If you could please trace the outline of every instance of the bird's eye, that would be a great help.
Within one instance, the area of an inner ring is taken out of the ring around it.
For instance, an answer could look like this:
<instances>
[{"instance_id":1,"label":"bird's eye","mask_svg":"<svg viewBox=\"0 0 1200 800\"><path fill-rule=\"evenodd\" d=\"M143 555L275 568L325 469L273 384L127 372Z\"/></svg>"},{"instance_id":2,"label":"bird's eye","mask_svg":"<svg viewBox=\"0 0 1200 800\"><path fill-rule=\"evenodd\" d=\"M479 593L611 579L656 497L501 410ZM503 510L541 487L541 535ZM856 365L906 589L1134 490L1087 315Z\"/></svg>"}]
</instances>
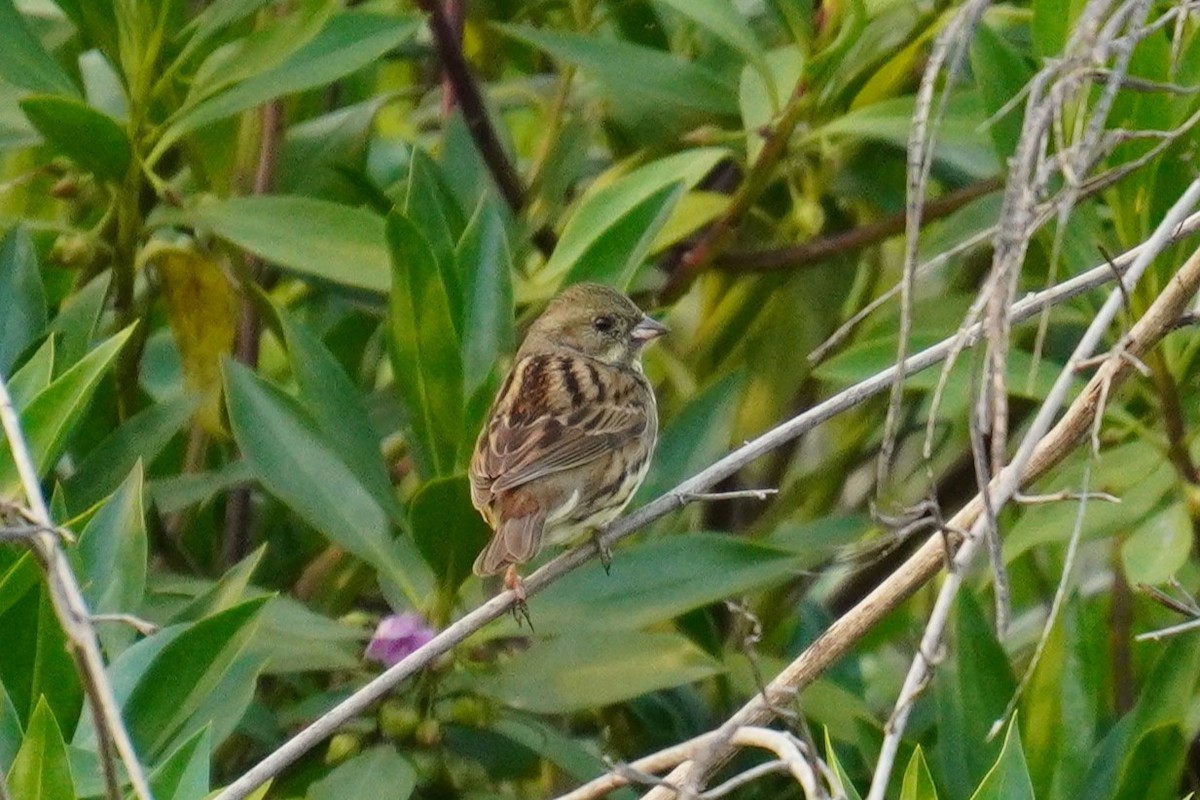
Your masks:
<instances>
[{"instance_id":1,"label":"bird's eye","mask_svg":"<svg viewBox=\"0 0 1200 800\"><path fill-rule=\"evenodd\" d=\"M592 323L595 330L601 333L605 333L610 331L613 329L615 322L611 316L606 315L602 315L595 318Z\"/></svg>"}]
</instances>

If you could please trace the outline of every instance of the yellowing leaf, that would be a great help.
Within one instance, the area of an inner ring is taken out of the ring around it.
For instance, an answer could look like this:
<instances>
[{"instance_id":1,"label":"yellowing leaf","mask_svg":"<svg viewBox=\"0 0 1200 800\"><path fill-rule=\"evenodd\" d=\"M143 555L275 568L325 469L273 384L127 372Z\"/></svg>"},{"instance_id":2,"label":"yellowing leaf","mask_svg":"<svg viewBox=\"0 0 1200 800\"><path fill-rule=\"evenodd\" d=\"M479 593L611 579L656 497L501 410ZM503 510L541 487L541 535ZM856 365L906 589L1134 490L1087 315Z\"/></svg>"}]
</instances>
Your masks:
<instances>
[{"instance_id":1,"label":"yellowing leaf","mask_svg":"<svg viewBox=\"0 0 1200 800\"><path fill-rule=\"evenodd\" d=\"M196 411L196 420L213 435L225 435L221 414L222 380L221 357L231 351L234 343L238 296L220 264L208 254L188 248L156 245L147 258L157 269L168 311L170 327L179 349L186 388L200 396L201 401Z\"/></svg>"}]
</instances>

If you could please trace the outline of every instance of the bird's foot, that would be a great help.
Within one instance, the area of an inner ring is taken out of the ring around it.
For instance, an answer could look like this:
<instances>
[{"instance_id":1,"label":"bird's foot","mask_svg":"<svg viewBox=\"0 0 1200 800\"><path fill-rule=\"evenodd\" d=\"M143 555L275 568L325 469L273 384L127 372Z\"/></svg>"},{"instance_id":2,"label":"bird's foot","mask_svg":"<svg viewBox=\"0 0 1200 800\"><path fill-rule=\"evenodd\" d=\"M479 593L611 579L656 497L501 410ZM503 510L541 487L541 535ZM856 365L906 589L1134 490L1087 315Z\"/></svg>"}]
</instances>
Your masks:
<instances>
[{"instance_id":1,"label":"bird's foot","mask_svg":"<svg viewBox=\"0 0 1200 800\"><path fill-rule=\"evenodd\" d=\"M504 576L504 587L513 592L515 599L512 609L513 616L519 627L524 620L532 632L533 627L526 602L526 592L524 584L516 569L516 565L509 564Z\"/></svg>"},{"instance_id":2,"label":"bird's foot","mask_svg":"<svg viewBox=\"0 0 1200 800\"><path fill-rule=\"evenodd\" d=\"M602 531L596 530L592 535L593 540L597 549L600 561L607 576L611 574L612 550L602 538Z\"/></svg>"}]
</instances>

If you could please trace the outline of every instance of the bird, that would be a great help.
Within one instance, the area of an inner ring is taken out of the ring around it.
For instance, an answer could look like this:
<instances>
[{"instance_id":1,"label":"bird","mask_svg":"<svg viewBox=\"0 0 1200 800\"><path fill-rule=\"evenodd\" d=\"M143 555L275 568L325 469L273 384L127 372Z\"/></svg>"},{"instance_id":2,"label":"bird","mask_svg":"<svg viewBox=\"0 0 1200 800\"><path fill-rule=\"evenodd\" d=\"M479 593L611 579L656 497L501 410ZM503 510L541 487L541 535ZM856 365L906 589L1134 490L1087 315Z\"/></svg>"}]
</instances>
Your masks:
<instances>
[{"instance_id":1,"label":"bird","mask_svg":"<svg viewBox=\"0 0 1200 800\"><path fill-rule=\"evenodd\" d=\"M597 283L578 283L559 293L529 328L478 437L468 470L472 503L494 532L472 568L480 577L504 572L504 586L514 592L518 605L524 607L525 588L516 568L532 559L544 544L568 544L588 533L594 537L606 572L612 557L597 533L620 514L646 476L659 432L654 389L644 375L641 359L646 345L669 331L666 326L642 312L634 302L615 289Z\"/></svg>"}]
</instances>

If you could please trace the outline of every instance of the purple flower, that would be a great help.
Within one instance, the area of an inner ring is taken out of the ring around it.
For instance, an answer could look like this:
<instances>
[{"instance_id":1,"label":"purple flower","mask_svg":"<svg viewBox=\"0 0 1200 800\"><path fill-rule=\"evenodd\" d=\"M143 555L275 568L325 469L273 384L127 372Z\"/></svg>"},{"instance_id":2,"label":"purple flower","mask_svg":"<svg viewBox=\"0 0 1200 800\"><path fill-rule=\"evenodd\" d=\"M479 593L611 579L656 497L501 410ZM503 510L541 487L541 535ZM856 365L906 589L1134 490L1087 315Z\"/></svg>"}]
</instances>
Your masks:
<instances>
[{"instance_id":1,"label":"purple flower","mask_svg":"<svg viewBox=\"0 0 1200 800\"><path fill-rule=\"evenodd\" d=\"M389 615L381 620L366 650L366 657L390 667L429 642L435 635L435 631L426 625L419 614L412 612L406 612L401 614Z\"/></svg>"}]
</instances>

